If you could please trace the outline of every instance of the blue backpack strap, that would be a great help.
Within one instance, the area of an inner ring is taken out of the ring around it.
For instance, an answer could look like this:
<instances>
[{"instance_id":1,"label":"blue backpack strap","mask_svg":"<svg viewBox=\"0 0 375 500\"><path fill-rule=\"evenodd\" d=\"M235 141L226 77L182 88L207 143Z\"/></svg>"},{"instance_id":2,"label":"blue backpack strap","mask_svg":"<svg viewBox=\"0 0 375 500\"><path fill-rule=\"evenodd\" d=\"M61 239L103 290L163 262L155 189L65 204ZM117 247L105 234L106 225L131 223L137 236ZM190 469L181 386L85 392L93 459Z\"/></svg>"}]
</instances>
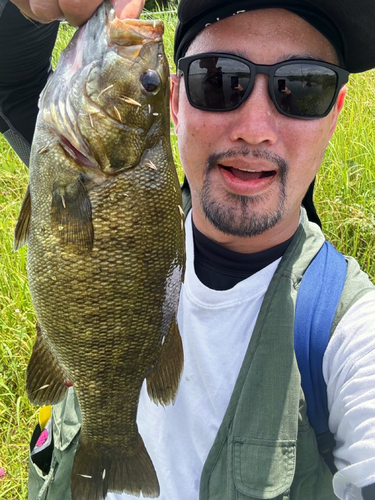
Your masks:
<instances>
[{"instance_id":1,"label":"blue backpack strap","mask_svg":"<svg viewBox=\"0 0 375 500\"><path fill-rule=\"evenodd\" d=\"M325 242L307 269L301 281L297 296L295 315L294 344L297 361L301 375L301 385L305 395L307 407L307 414L316 435L329 431L328 422L327 388L324 380L322 367L324 354L329 341L334 318L344 285L347 271L347 264L343 255L336 251L330 243Z\"/></svg>"}]
</instances>

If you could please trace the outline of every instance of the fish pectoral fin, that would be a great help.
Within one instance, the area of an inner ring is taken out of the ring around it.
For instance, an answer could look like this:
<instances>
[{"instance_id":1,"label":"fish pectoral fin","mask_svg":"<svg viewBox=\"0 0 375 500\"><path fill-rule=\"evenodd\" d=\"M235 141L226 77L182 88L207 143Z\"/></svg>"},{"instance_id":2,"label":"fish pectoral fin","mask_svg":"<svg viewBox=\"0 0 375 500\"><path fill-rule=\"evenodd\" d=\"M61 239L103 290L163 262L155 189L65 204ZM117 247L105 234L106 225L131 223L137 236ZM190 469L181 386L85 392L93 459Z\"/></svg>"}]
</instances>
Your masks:
<instances>
[{"instance_id":1,"label":"fish pectoral fin","mask_svg":"<svg viewBox=\"0 0 375 500\"><path fill-rule=\"evenodd\" d=\"M183 366L183 348L178 326L175 320L171 325L170 330L164 341L158 361L155 367L147 377L147 390L150 397L156 404L160 403L164 406L174 402L176 397L182 370Z\"/></svg>"},{"instance_id":2,"label":"fish pectoral fin","mask_svg":"<svg viewBox=\"0 0 375 500\"><path fill-rule=\"evenodd\" d=\"M16 251L22 247L27 244L31 215L31 203L30 188L28 185L27 191L22 204L21 209L16 226L15 230L14 241L14 251Z\"/></svg>"},{"instance_id":3,"label":"fish pectoral fin","mask_svg":"<svg viewBox=\"0 0 375 500\"><path fill-rule=\"evenodd\" d=\"M29 399L31 403L42 406L56 403L63 399L67 389L67 385L72 385L68 382L68 378L59 363L48 344L46 337L38 323L36 326L37 334L37 338L33 348L32 355L27 368L27 377L26 388Z\"/></svg>"},{"instance_id":4,"label":"fish pectoral fin","mask_svg":"<svg viewBox=\"0 0 375 500\"><path fill-rule=\"evenodd\" d=\"M84 429L83 427L78 447L75 456L71 478L71 490L73 499L82 500L104 500L108 491L118 493L125 492L139 497L142 492L143 497L157 498L160 494L160 489L156 473L152 462L143 442L142 438L138 432L130 444L129 449L124 448L122 439L122 447L118 444L113 444L89 443L85 442Z\"/></svg>"},{"instance_id":5,"label":"fish pectoral fin","mask_svg":"<svg viewBox=\"0 0 375 500\"><path fill-rule=\"evenodd\" d=\"M92 211L91 202L83 178L79 177L73 182L64 186L58 185L54 185L52 196L52 219L53 231L56 237L58 237L62 244L75 246L80 250L92 251L94 239L94 231L92 219Z\"/></svg>"}]
</instances>

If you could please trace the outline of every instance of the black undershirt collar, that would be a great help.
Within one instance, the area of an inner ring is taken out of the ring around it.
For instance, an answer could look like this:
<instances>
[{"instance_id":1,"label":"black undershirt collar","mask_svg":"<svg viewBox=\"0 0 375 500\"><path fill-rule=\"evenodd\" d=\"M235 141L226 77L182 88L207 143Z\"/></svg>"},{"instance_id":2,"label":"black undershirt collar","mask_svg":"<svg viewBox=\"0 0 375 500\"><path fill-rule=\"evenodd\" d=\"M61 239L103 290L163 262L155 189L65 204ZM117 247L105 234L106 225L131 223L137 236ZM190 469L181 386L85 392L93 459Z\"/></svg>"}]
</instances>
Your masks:
<instances>
[{"instance_id":1,"label":"black undershirt collar","mask_svg":"<svg viewBox=\"0 0 375 500\"><path fill-rule=\"evenodd\" d=\"M261 270L276 260L283 256L294 236L286 241L274 247L261 252L249 254L244 254L232 251L216 243L205 236L197 229L192 221L194 248L195 257L194 262L195 271L198 278L205 286L215 290L227 290L233 287L238 283Z\"/></svg>"}]
</instances>

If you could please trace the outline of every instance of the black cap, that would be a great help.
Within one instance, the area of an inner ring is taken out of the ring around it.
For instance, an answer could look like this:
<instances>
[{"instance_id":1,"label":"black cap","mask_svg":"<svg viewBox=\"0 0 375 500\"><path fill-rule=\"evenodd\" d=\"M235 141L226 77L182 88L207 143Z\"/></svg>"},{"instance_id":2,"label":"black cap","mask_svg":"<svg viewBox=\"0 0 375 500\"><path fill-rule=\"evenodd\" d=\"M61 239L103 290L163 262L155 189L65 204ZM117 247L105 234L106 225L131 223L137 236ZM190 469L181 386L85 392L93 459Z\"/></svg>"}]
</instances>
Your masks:
<instances>
[{"instance_id":1,"label":"black cap","mask_svg":"<svg viewBox=\"0 0 375 500\"><path fill-rule=\"evenodd\" d=\"M352 73L356 73L368 70L375 67L375 0L236 0L232 3L225 0L180 0L178 11L179 22L176 29L174 54L175 62L186 53L187 48L198 33L204 29L206 25L242 11L269 8L283 8L291 11L303 18L321 32L332 44L338 53L342 67Z\"/></svg>"}]
</instances>

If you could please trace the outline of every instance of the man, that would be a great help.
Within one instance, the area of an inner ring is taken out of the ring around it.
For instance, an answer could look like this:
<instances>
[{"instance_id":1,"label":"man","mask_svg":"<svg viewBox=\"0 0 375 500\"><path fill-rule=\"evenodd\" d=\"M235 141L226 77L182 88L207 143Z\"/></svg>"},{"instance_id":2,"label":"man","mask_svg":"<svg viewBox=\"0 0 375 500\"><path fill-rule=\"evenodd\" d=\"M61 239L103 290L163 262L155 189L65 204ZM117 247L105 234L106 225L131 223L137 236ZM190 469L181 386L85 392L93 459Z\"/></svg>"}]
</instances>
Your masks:
<instances>
[{"instance_id":1,"label":"man","mask_svg":"<svg viewBox=\"0 0 375 500\"><path fill-rule=\"evenodd\" d=\"M373 334L375 290L349 259L346 286L339 307L338 323L324 355L323 372L327 387L330 429L336 439L334 454L337 471L333 476L317 451L316 439L308 421L293 349L293 318L299 280L325 240L316 225L309 224L300 203L316 174L344 103L346 74L336 66L355 72L375 67L372 24L375 17L375 5L371 1L298 0L242 1L229 4L218 0L181 0L175 48L180 73L172 79L171 111L179 141L180 156L190 189L192 209L187 216L187 270L179 308L179 324L184 343L185 365L176 405L164 408L153 405L142 390L138 414L138 426L157 471L163 500L273 498L306 500L375 498L375 339ZM58 473L72 458L79 428L72 393L55 411L55 421L62 433L64 443L53 457L60 462L45 498L59 498L52 491L66 492L70 480ZM208 78L201 93L201 84L213 63L227 81L217 102L206 102ZM44 487L41 475L31 469L30 492ZM109 493L108 500L132 499L132 495ZM287 107L283 89L290 91Z\"/></svg>"}]
</instances>

